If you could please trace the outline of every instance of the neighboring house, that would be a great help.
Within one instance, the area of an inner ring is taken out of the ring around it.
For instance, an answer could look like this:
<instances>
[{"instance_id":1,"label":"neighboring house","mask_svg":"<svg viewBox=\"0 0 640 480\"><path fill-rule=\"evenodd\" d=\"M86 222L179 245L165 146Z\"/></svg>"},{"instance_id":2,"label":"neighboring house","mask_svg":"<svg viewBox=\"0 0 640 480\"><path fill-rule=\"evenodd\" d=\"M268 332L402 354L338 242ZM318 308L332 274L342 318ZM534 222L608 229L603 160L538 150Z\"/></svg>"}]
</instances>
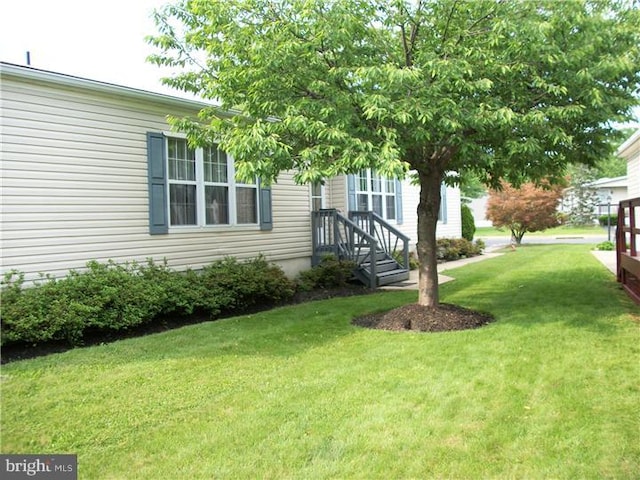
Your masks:
<instances>
[{"instance_id":1,"label":"neighboring house","mask_svg":"<svg viewBox=\"0 0 640 480\"><path fill-rule=\"evenodd\" d=\"M269 189L256 182L245 184L235 181L233 159L215 147L190 150L183 135L171 132L165 116L193 115L208 104L7 63L0 63L2 184L2 214L1 221L2 273L15 269L25 273L27 280L37 279L39 272L61 277L70 269L81 269L90 260L123 262L166 259L171 269L197 268L229 255L243 260L261 254L281 266L290 277L312 265L312 209L335 208L347 214L351 210L376 210L388 223L409 237L411 250L415 248L419 190L408 179L401 182L379 178L368 170L357 176L343 176L328 180L324 186L296 185L291 173L283 173ZM460 190L446 187L438 230L439 237L460 237Z\"/></svg>"},{"instance_id":2,"label":"neighboring house","mask_svg":"<svg viewBox=\"0 0 640 480\"><path fill-rule=\"evenodd\" d=\"M492 227L492 222L487 219L487 206L489 195L483 195L482 197L471 199L470 200L468 205L472 212L474 218L474 222L476 227Z\"/></svg>"},{"instance_id":3,"label":"neighboring house","mask_svg":"<svg viewBox=\"0 0 640 480\"><path fill-rule=\"evenodd\" d=\"M640 197L640 128L635 133L628 138L618 149L616 154L627 161L627 175L628 185L627 198L633 198Z\"/></svg>"},{"instance_id":4,"label":"neighboring house","mask_svg":"<svg viewBox=\"0 0 640 480\"><path fill-rule=\"evenodd\" d=\"M627 190L628 181L626 176L611 178L602 178L583 185L588 188L594 193L595 197L594 215L598 216L606 214L610 208L615 211L614 207L609 207L609 205L617 205L621 200L626 199L628 195ZM563 197L560 209L563 212L568 213L572 211L575 200L573 192L574 188L566 188L563 193Z\"/></svg>"}]
</instances>

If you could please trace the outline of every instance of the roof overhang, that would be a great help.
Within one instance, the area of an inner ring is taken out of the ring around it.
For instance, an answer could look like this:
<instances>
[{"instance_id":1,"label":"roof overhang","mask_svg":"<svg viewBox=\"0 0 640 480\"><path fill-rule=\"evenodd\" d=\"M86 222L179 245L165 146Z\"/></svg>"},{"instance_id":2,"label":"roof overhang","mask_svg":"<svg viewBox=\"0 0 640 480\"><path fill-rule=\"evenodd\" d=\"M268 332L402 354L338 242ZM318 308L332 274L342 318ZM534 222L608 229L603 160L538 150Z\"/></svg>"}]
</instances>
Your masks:
<instances>
[{"instance_id":1,"label":"roof overhang","mask_svg":"<svg viewBox=\"0 0 640 480\"><path fill-rule=\"evenodd\" d=\"M200 109L208 107L215 107L215 104L199 100L194 100L123 86L45 70L0 61L0 77L12 77L53 84L74 88L80 88L104 94L113 95L150 102L159 103L186 108Z\"/></svg>"}]
</instances>

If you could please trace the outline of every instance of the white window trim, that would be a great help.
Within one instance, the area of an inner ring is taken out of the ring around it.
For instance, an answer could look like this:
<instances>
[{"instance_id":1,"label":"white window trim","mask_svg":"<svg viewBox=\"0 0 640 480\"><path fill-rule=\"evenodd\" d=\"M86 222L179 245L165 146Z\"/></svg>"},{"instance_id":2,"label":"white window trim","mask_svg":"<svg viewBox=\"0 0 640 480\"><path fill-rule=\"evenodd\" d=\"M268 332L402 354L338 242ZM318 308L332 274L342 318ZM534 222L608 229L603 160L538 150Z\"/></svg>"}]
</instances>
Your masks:
<instances>
[{"instance_id":1,"label":"white window trim","mask_svg":"<svg viewBox=\"0 0 640 480\"><path fill-rule=\"evenodd\" d=\"M358 205L358 200L360 195L367 195L367 202L369 206L368 210L373 211L373 196L377 195L382 197L382 213L381 217L387 222L393 224L397 224L397 215L395 210L396 206L394 204L394 219L387 219L387 198L392 197L394 198L394 202L398 203L397 195L397 191L395 191L395 183L394 186L394 191L390 193L387 190L388 181L396 181L383 176L378 175L381 183L381 192L373 192L371 185L372 175L374 172L371 168L365 169L367 186L368 190L360 190L360 173L355 174L355 184L356 206Z\"/></svg>"},{"instance_id":2,"label":"white window trim","mask_svg":"<svg viewBox=\"0 0 640 480\"><path fill-rule=\"evenodd\" d=\"M167 183L166 208L169 233L190 232L207 230L224 231L253 231L260 230L260 197L257 180L254 184L236 183L235 178L235 166L233 157L226 152L229 183L225 184L229 189L229 214L230 224L206 224L205 186L217 183L204 181L204 156L202 147L195 148L195 157L196 163L195 167L196 181L182 180L172 180L169 175L168 154L168 142L169 138L186 139L187 135L177 132L163 132L165 140L165 156L164 160L167 173ZM198 222L196 225L175 225L171 224L169 184L196 185L196 218ZM252 188L256 189L256 223L244 224L237 224L237 206L236 191L237 187Z\"/></svg>"}]
</instances>

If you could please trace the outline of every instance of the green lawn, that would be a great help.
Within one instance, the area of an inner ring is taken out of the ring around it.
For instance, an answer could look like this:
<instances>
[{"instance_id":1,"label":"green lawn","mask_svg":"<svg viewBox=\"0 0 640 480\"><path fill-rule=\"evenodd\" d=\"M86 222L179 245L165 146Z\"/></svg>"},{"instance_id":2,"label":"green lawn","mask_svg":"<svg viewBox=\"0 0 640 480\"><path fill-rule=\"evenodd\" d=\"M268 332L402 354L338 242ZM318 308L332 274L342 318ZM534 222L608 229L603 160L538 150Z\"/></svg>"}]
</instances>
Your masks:
<instances>
[{"instance_id":1,"label":"green lawn","mask_svg":"<svg viewBox=\"0 0 640 480\"><path fill-rule=\"evenodd\" d=\"M560 236L583 235L607 235L607 229L599 226L587 227L560 226L555 228L548 229L540 232L525 233L525 238L533 236L551 236L556 237ZM499 229L494 227L478 227L475 232L475 237L500 236L510 237L510 231L506 228ZM615 229L615 225L612 225L612 235L614 235Z\"/></svg>"},{"instance_id":2,"label":"green lawn","mask_svg":"<svg viewBox=\"0 0 640 480\"><path fill-rule=\"evenodd\" d=\"M2 453L78 453L80 479L123 479L302 479L333 478L388 479L425 478L619 479L640 478L640 336L638 310L619 289L612 276L591 254L587 245L527 246L490 260L449 271L457 280L442 286L442 300L493 313L498 320L482 329L434 334L373 331L350 326L351 317L416 301L416 292L384 292L369 296L334 299L182 328L178 330L6 365L2 370Z\"/></svg>"}]
</instances>

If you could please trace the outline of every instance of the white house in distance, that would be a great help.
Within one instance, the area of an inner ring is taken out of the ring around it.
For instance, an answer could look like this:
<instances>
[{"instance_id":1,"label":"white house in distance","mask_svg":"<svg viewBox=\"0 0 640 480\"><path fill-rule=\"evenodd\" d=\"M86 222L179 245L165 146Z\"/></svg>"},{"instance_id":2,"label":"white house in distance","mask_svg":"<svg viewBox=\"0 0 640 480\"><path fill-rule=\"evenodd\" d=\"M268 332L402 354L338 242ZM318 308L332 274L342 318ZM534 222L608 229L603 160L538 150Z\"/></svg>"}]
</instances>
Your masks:
<instances>
[{"instance_id":1,"label":"white house in distance","mask_svg":"<svg viewBox=\"0 0 640 480\"><path fill-rule=\"evenodd\" d=\"M598 204L594 207L594 214L598 216L610 213L615 213L618 203L622 200L628 198L627 187L627 175L613 178L602 178L585 184L597 197ZM564 191L560 210L567 213L572 210L574 201L573 188L567 188Z\"/></svg>"},{"instance_id":2,"label":"white house in distance","mask_svg":"<svg viewBox=\"0 0 640 480\"><path fill-rule=\"evenodd\" d=\"M372 171L329 179L324 186L295 185L291 173L282 173L277 182L267 189L257 180L246 185L235 181L233 159L215 147L190 150L183 135L170 131L166 115L195 115L204 103L7 63L0 63L2 216L0 220L3 274L13 269L23 272L28 280L36 279L40 273L63 276L71 269L82 269L89 260L124 262L166 259L173 269L198 268L229 255L243 260L261 254L281 266L290 277L311 265L313 250L311 212L320 208L336 209L346 216L353 210L374 210L393 229L407 236L412 250L416 242L418 188L407 179L401 182L379 177ZM461 237L460 194L457 188L443 188L443 207L437 233L441 237Z\"/></svg>"}]
</instances>

